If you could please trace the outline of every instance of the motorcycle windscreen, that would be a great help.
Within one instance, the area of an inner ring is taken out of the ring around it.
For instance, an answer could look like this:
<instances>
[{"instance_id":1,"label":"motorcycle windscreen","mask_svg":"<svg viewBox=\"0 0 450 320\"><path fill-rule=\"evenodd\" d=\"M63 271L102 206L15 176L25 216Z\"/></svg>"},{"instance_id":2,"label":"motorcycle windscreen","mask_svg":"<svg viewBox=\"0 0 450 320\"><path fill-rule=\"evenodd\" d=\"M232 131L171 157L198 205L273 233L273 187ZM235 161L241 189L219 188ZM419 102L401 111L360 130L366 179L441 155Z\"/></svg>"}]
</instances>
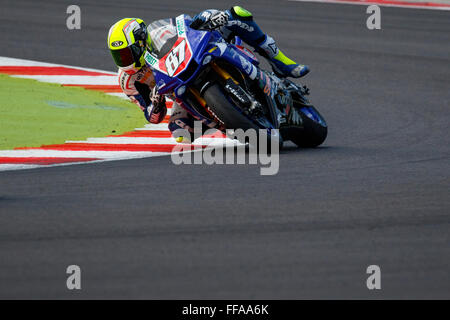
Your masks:
<instances>
[{"instance_id":1,"label":"motorcycle windscreen","mask_svg":"<svg viewBox=\"0 0 450 320\"><path fill-rule=\"evenodd\" d=\"M150 24L147 29L149 37L151 38L151 51L160 59L166 55L172 48L178 38L176 27L173 19L161 19Z\"/></svg>"}]
</instances>

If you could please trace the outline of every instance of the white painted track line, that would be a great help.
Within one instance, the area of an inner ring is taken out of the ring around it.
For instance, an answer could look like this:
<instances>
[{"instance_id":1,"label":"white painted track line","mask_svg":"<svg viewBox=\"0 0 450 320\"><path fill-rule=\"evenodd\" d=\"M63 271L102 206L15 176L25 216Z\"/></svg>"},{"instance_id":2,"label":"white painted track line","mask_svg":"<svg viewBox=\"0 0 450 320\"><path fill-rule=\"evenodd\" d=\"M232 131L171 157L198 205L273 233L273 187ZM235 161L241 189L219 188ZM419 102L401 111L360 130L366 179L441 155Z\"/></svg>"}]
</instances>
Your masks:
<instances>
[{"instance_id":1,"label":"white painted track line","mask_svg":"<svg viewBox=\"0 0 450 320\"><path fill-rule=\"evenodd\" d=\"M76 76L66 75L62 76L56 75L14 75L13 77L21 78L32 79L43 82L52 83L64 84L79 85L118 85L118 81L116 76L99 76L101 75L93 76Z\"/></svg>"}]
</instances>

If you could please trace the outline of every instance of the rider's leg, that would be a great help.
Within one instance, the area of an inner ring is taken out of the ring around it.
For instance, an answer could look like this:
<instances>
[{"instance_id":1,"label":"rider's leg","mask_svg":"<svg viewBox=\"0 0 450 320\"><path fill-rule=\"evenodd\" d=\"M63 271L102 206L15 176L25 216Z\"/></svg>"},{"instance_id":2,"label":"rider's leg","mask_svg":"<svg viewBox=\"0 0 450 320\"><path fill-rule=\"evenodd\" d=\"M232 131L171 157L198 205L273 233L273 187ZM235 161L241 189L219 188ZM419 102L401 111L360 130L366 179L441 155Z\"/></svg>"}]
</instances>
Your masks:
<instances>
[{"instance_id":1,"label":"rider's leg","mask_svg":"<svg viewBox=\"0 0 450 320\"><path fill-rule=\"evenodd\" d=\"M194 120L192 116L184 109L175 102L174 101L172 108L172 113L168 123L168 127L173 137L179 143L191 143L194 139Z\"/></svg>"},{"instance_id":2,"label":"rider's leg","mask_svg":"<svg viewBox=\"0 0 450 320\"><path fill-rule=\"evenodd\" d=\"M288 76L297 78L305 75L310 71L308 66L299 64L285 56L278 47L273 38L268 35L263 33L259 26L255 22L251 13L239 6L235 6L228 10L227 11L229 18L226 28L238 36L244 41L254 48L259 53L270 61L275 73L282 76Z\"/></svg>"},{"instance_id":3,"label":"rider's leg","mask_svg":"<svg viewBox=\"0 0 450 320\"><path fill-rule=\"evenodd\" d=\"M168 123L168 127L171 132L173 138L179 143L186 143L188 144L193 142L195 138L199 137L199 133L194 132L195 126L195 120L193 116L189 114L186 110L181 107L178 103L174 102L172 107L171 116ZM211 128L202 123L201 134L205 133L206 129L207 130ZM194 135L197 134L197 136Z\"/></svg>"}]
</instances>

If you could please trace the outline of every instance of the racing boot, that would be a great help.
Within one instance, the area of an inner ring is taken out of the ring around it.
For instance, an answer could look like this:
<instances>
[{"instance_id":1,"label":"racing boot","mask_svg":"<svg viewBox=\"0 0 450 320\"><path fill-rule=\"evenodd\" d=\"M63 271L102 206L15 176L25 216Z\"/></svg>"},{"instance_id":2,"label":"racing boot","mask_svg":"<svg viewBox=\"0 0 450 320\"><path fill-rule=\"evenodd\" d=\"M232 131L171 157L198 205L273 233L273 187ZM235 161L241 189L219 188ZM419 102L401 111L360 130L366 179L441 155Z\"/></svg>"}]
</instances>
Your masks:
<instances>
[{"instance_id":1,"label":"racing boot","mask_svg":"<svg viewBox=\"0 0 450 320\"><path fill-rule=\"evenodd\" d=\"M251 46L260 54L268 60L272 67L274 72L280 77L291 77L298 78L305 75L310 71L308 66L299 64L285 56L279 49L273 38L265 34L254 20L251 12L239 6L234 6L230 9L225 11L211 10L206 10L195 16L190 26L195 29L207 26L211 29L217 29L226 40L231 40L236 34L245 42Z\"/></svg>"},{"instance_id":2,"label":"racing boot","mask_svg":"<svg viewBox=\"0 0 450 320\"><path fill-rule=\"evenodd\" d=\"M254 21L253 16L249 11L239 6L235 6L226 11L228 18L226 22L227 29L229 29L234 34L239 36L244 41L254 48L260 54L268 60L272 67L274 72L280 77L291 77L298 78L305 75L310 71L308 66L299 64L285 56L278 47L274 39L263 32L256 22Z\"/></svg>"},{"instance_id":3,"label":"racing boot","mask_svg":"<svg viewBox=\"0 0 450 320\"><path fill-rule=\"evenodd\" d=\"M266 35L264 40L257 46L255 47L256 51L267 59L271 65L274 72L277 76L282 77L288 77L299 78L305 76L310 70L308 66L299 64L284 55L278 47L274 39L267 35Z\"/></svg>"}]
</instances>

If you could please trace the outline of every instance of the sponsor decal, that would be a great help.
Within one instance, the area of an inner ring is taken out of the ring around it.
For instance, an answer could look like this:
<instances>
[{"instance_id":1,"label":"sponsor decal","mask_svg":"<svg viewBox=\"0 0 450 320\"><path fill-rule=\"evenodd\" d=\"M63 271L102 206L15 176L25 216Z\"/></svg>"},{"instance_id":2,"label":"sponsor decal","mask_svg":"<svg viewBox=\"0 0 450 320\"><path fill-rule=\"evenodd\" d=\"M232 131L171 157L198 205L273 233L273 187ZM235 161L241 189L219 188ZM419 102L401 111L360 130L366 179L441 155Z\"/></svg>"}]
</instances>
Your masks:
<instances>
[{"instance_id":1,"label":"sponsor decal","mask_svg":"<svg viewBox=\"0 0 450 320\"><path fill-rule=\"evenodd\" d=\"M230 85L228 82L225 86L225 90L231 94L234 97L243 105L247 106L251 104L251 102L242 90L236 85Z\"/></svg>"},{"instance_id":2,"label":"sponsor decal","mask_svg":"<svg viewBox=\"0 0 450 320\"><path fill-rule=\"evenodd\" d=\"M263 91L265 91L263 92L269 96L271 96L271 83L270 79L266 74L265 77L266 84Z\"/></svg>"},{"instance_id":3,"label":"sponsor decal","mask_svg":"<svg viewBox=\"0 0 450 320\"><path fill-rule=\"evenodd\" d=\"M178 36L183 36L185 34L184 17L185 16L181 15L176 18L176 23Z\"/></svg>"},{"instance_id":4,"label":"sponsor decal","mask_svg":"<svg viewBox=\"0 0 450 320\"><path fill-rule=\"evenodd\" d=\"M119 47L123 45L123 41L115 41L111 43L111 46L114 47Z\"/></svg>"},{"instance_id":5,"label":"sponsor decal","mask_svg":"<svg viewBox=\"0 0 450 320\"><path fill-rule=\"evenodd\" d=\"M254 30L255 29L251 26L238 20L233 20L228 22L228 26L231 26L236 25L248 31L249 32L253 32Z\"/></svg>"},{"instance_id":6,"label":"sponsor decal","mask_svg":"<svg viewBox=\"0 0 450 320\"><path fill-rule=\"evenodd\" d=\"M158 60L155 58L147 51L144 56L145 61L152 66L156 66L154 65L156 64Z\"/></svg>"},{"instance_id":7,"label":"sponsor decal","mask_svg":"<svg viewBox=\"0 0 450 320\"><path fill-rule=\"evenodd\" d=\"M218 49L219 47L220 52L220 56L222 56L226 50L227 48L227 44L223 43L216 43L217 47Z\"/></svg>"},{"instance_id":8,"label":"sponsor decal","mask_svg":"<svg viewBox=\"0 0 450 320\"><path fill-rule=\"evenodd\" d=\"M278 51L278 47L276 46L275 42L271 42L273 43L269 43L268 46L271 50L273 54L273 55L277 55Z\"/></svg>"},{"instance_id":9,"label":"sponsor decal","mask_svg":"<svg viewBox=\"0 0 450 320\"><path fill-rule=\"evenodd\" d=\"M242 46L236 45L235 46L239 51L243 53L247 56L254 60L257 60L257 57L250 51L246 48Z\"/></svg>"},{"instance_id":10,"label":"sponsor decal","mask_svg":"<svg viewBox=\"0 0 450 320\"><path fill-rule=\"evenodd\" d=\"M239 58L242 66L244 70L247 74L250 74L252 70L252 67L250 63L245 59L241 56L239 54Z\"/></svg>"}]
</instances>

